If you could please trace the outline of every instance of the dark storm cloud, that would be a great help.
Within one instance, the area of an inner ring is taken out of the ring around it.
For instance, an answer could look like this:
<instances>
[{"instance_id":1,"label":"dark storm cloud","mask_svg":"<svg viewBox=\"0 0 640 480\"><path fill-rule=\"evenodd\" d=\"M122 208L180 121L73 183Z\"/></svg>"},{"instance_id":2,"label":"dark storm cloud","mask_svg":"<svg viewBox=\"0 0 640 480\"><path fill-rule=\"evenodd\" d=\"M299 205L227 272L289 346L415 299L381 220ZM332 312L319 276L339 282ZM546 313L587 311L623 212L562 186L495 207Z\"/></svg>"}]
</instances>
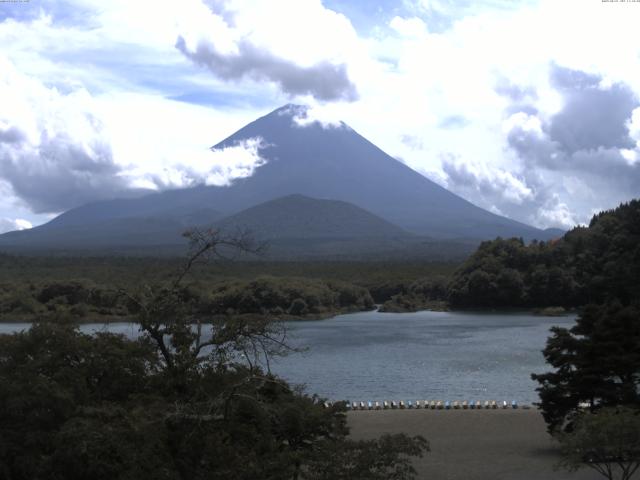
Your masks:
<instances>
[{"instance_id":1,"label":"dark storm cloud","mask_svg":"<svg viewBox=\"0 0 640 480\"><path fill-rule=\"evenodd\" d=\"M561 168L566 156L560 152L560 146L545 135L538 132L529 130L521 126L515 126L507 133L507 141L510 147L513 149L529 168L533 168L542 167L552 169Z\"/></svg>"},{"instance_id":2,"label":"dark storm cloud","mask_svg":"<svg viewBox=\"0 0 640 480\"><path fill-rule=\"evenodd\" d=\"M632 165L625 161L617 149L634 149L635 141L630 137L628 123L634 110L640 103L629 87L623 84L614 84L606 88L600 86L601 78L592 75L559 67L554 65L551 71L551 82L563 96L565 106L547 122L540 121L543 131L528 129L521 125L514 126L507 135L508 144L530 168L542 167L554 170L577 169L599 172L610 168L635 171Z\"/></svg>"},{"instance_id":3,"label":"dark storm cloud","mask_svg":"<svg viewBox=\"0 0 640 480\"><path fill-rule=\"evenodd\" d=\"M548 130L550 139L556 142L561 150L570 154L583 150L602 148L634 148L635 142L630 138L627 123L631 117L633 110L640 105L638 99L630 88L623 84L617 83L607 87L600 87L600 78L589 74L560 67L553 65L551 73L551 82L563 95L565 102L564 108L550 119Z\"/></svg>"},{"instance_id":4,"label":"dark storm cloud","mask_svg":"<svg viewBox=\"0 0 640 480\"><path fill-rule=\"evenodd\" d=\"M553 205L570 205L571 216L582 222L588 221L594 210L613 207L618 203L640 195L640 162L629 160L640 154L634 139L630 137L629 124L633 111L640 106L639 100L628 86L621 83L605 84L600 77L583 72L552 65L550 72L550 84L561 94L564 104L561 110L546 120L535 111L525 112L521 107L522 96L517 90L510 90L509 97L513 102L506 110L507 114L524 112L512 117L514 124L507 134L507 143L521 161L523 179L535 193L532 203L538 204L542 217L553 218ZM626 159L621 149L631 150ZM501 210L508 210L508 205L500 204ZM562 213L562 208L555 211Z\"/></svg>"},{"instance_id":5,"label":"dark storm cloud","mask_svg":"<svg viewBox=\"0 0 640 480\"><path fill-rule=\"evenodd\" d=\"M630 193L629 199L640 195L640 162L630 163L622 156L618 149L601 147L593 150L583 150L576 152L569 157L570 168L574 170L589 173L596 177L614 182L614 188L620 191L625 191Z\"/></svg>"},{"instance_id":6,"label":"dark storm cloud","mask_svg":"<svg viewBox=\"0 0 640 480\"><path fill-rule=\"evenodd\" d=\"M301 67L290 61L280 58L245 41L241 41L238 45L238 52L233 54L220 54L213 45L200 42L194 52L188 48L183 37L179 36L175 45L177 49L196 64L206 67L216 76L227 81L247 78L256 81L266 81L276 83L284 93L292 96L299 95L311 95L321 101L343 100L354 101L359 97L355 86L348 77L346 65L342 64L336 65L329 62L321 62L309 67Z\"/></svg>"},{"instance_id":7,"label":"dark storm cloud","mask_svg":"<svg viewBox=\"0 0 640 480\"><path fill-rule=\"evenodd\" d=\"M43 138L37 147L29 146L26 141L10 142L0 139L0 178L9 183L15 195L27 204L34 213L50 213L63 211L93 201L123 195L130 195L138 193L127 189L126 181L119 175L120 169L113 161L109 145L105 143L93 142L88 150L64 134L59 134L49 138Z\"/></svg>"},{"instance_id":8,"label":"dark storm cloud","mask_svg":"<svg viewBox=\"0 0 640 480\"><path fill-rule=\"evenodd\" d=\"M596 87L600 84L601 80L599 76L587 73L579 70L575 70L563 67L556 64L552 64L549 79L552 85L557 89L561 91L570 91Z\"/></svg>"},{"instance_id":9,"label":"dark storm cloud","mask_svg":"<svg viewBox=\"0 0 640 480\"><path fill-rule=\"evenodd\" d=\"M534 89L513 84L503 79L495 87L495 91L510 101L504 110L511 126L506 135L506 143L519 159L510 172L498 168L484 169L452 156L441 157L441 165L447 177L447 186L458 194L474 200L484 207L522 221L539 225L570 227L573 222L588 222L593 212L603 208L611 208L640 194L640 152L629 132L629 124L633 112L640 104L630 87L621 83L605 84L599 76L551 65L549 81L563 99L562 109L547 119L536 109L537 95Z\"/></svg>"},{"instance_id":10,"label":"dark storm cloud","mask_svg":"<svg viewBox=\"0 0 640 480\"><path fill-rule=\"evenodd\" d=\"M12 143L18 143L22 142L25 138L24 133L15 127L9 127L6 129L0 129L0 144L5 143L9 144Z\"/></svg>"}]
</instances>

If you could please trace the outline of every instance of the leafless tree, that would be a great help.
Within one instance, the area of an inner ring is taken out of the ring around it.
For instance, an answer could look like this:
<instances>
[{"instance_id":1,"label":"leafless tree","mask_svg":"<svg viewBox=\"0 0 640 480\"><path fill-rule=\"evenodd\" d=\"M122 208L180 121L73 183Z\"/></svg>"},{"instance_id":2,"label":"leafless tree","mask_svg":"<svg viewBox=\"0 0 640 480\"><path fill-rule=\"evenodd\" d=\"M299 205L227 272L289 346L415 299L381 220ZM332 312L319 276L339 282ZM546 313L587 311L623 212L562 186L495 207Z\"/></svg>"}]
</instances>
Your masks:
<instances>
[{"instance_id":1,"label":"leafless tree","mask_svg":"<svg viewBox=\"0 0 640 480\"><path fill-rule=\"evenodd\" d=\"M261 254L267 246L256 243L248 231L242 229L228 235L220 230L192 228L183 234L189 241L188 255L168 285L144 285L136 296L121 290L135 306L140 329L156 344L166 368L182 371L197 367L201 362L207 361L220 365L243 359L253 371L259 364L270 370L269 358L291 350L286 343L286 330L282 323L265 316L221 316L206 311L184 285L185 280L197 265L207 263L213 260L234 258L240 254Z\"/></svg>"}]
</instances>

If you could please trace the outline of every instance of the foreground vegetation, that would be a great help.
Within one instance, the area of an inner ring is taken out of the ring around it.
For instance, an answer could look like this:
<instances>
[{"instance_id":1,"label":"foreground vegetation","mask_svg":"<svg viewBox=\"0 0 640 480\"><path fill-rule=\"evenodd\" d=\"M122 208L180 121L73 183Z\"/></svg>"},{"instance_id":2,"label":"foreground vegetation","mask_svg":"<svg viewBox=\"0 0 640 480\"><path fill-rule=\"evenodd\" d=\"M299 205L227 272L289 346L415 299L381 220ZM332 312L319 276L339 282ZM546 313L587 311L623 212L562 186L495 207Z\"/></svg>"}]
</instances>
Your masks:
<instances>
[{"instance_id":1,"label":"foreground vegetation","mask_svg":"<svg viewBox=\"0 0 640 480\"><path fill-rule=\"evenodd\" d=\"M605 407L596 414L586 413L579 415L571 432L558 435L562 450L562 459L559 466L571 471L575 471L585 466L596 471L608 480L630 480L640 467L640 411L624 407L615 408L611 407Z\"/></svg>"},{"instance_id":2,"label":"foreground vegetation","mask_svg":"<svg viewBox=\"0 0 640 480\"><path fill-rule=\"evenodd\" d=\"M488 304L543 302L547 297L547 304L573 306L586 304L572 329L553 327L543 354L553 370L546 373L531 375L539 384L540 405L550 433L558 439L562 447L563 459L560 465L570 470L585 466L592 468L608 479L630 479L640 467L640 201L636 200L595 216L587 228L574 229L557 242L550 245L535 244L527 248L515 241L499 241L483 245L457 276L457 290L453 290L455 301L465 303L481 297ZM496 294L495 284L501 284L513 297L506 298Z\"/></svg>"},{"instance_id":3,"label":"foreground vegetation","mask_svg":"<svg viewBox=\"0 0 640 480\"><path fill-rule=\"evenodd\" d=\"M288 352L282 325L266 316L214 316L202 311L182 285L196 260L224 241L215 235L211 238L196 237L188 264L169 282L159 282L122 292L132 306L143 334L137 341L109 333L81 334L75 325L62 322L36 322L28 331L0 336L0 477L14 480L67 479L205 479L297 479L302 480L416 478L410 457L424 455L429 444L420 436L388 435L369 441L349 441L343 403L326 407L321 399L293 388L269 372L269 358ZM250 248L238 241L238 248Z\"/></svg>"},{"instance_id":4,"label":"foreground vegetation","mask_svg":"<svg viewBox=\"0 0 640 480\"><path fill-rule=\"evenodd\" d=\"M588 227L576 227L560 239L550 242L535 242L526 246L521 239L499 239L481 244L479 248L455 273L448 288L448 299L453 307L536 307L559 306L570 308L617 299L625 303L640 300L640 200L634 200L613 210L600 213L593 217Z\"/></svg>"}]
</instances>

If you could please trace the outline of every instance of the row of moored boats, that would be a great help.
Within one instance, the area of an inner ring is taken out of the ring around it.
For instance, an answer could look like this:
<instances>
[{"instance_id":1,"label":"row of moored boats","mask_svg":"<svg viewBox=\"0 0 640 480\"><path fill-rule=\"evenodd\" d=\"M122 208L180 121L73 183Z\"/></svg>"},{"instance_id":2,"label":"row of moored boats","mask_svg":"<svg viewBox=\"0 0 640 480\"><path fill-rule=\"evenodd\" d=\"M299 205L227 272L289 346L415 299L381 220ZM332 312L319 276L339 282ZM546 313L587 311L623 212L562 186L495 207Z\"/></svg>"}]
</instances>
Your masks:
<instances>
[{"instance_id":1,"label":"row of moored boats","mask_svg":"<svg viewBox=\"0 0 640 480\"><path fill-rule=\"evenodd\" d=\"M376 410L399 409L427 409L438 410L461 409L516 409L520 407L514 399L510 402L504 401L487 400L483 402L479 401L455 401L423 400L425 401L418 400L414 402L410 401L406 402L402 401L385 401L381 402L377 401L359 401L347 402L346 406L348 410ZM331 405L327 402L324 406L328 407ZM527 405L520 408L530 408Z\"/></svg>"}]
</instances>

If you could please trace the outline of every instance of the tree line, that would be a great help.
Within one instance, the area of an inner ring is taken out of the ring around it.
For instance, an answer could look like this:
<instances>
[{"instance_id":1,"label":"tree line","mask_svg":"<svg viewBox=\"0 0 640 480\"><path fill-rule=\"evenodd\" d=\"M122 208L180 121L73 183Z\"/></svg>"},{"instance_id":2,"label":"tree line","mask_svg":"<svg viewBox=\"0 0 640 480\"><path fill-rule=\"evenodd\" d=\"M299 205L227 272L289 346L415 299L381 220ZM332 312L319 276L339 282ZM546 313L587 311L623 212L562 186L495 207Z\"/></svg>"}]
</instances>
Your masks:
<instances>
[{"instance_id":1,"label":"tree line","mask_svg":"<svg viewBox=\"0 0 640 480\"><path fill-rule=\"evenodd\" d=\"M542 307L551 306L576 307L592 303L601 303L616 299L626 303L640 298L640 200L634 200L613 210L602 212L594 216L587 227L575 227L559 239L547 242L533 242L527 246L521 239L498 239L482 243L476 252L454 273L449 284L447 294L450 304L455 307Z\"/></svg>"}]
</instances>

